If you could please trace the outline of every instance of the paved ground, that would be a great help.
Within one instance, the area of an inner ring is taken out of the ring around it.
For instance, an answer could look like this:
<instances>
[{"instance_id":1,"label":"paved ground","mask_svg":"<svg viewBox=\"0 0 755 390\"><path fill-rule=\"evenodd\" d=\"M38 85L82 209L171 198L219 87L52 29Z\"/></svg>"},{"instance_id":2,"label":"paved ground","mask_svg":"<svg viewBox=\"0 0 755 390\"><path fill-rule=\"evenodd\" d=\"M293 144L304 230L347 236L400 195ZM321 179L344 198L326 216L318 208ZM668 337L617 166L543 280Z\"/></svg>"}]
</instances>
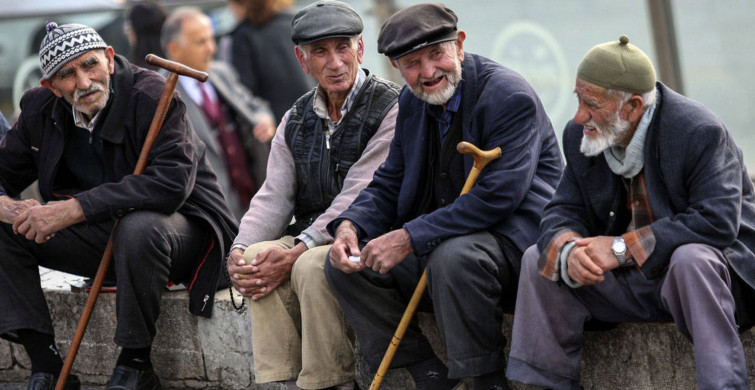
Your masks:
<instances>
[{"instance_id":1,"label":"paved ground","mask_svg":"<svg viewBox=\"0 0 755 390\"><path fill-rule=\"evenodd\" d=\"M42 287L46 289L61 290L70 291L71 286L77 287L81 287L84 283L85 278L78 276L65 273L48 269L43 267L39 267L40 271L40 276Z\"/></svg>"}]
</instances>

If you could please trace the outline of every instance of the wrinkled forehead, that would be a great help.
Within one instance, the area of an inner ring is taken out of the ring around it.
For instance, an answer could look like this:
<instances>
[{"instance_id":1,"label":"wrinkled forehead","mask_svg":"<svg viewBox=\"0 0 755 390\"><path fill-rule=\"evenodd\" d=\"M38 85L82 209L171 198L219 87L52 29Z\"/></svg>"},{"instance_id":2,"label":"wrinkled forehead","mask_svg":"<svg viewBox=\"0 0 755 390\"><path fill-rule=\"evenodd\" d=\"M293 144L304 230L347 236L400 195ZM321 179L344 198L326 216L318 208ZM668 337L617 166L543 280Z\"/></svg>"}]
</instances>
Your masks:
<instances>
[{"instance_id":1,"label":"wrinkled forehead","mask_svg":"<svg viewBox=\"0 0 755 390\"><path fill-rule=\"evenodd\" d=\"M59 70L52 77L61 77L73 71L77 68L102 62L106 60L105 49L96 49L87 51L63 64Z\"/></svg>"}]
</instances>

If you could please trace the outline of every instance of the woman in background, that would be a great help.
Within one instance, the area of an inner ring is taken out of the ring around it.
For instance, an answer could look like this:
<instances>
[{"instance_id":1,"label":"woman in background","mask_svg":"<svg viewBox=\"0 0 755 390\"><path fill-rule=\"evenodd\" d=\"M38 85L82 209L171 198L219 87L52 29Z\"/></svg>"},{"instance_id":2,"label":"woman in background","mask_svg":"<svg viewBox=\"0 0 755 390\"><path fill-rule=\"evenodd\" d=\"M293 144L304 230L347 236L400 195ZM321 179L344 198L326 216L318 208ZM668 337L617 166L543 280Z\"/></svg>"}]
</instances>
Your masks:
<instances>
[{"instance_id":1,"label":"woman in background","mask_svg":"<svg viewBox=\"0 0 755 390\"><path fill-rule=\"evenodd\" d=\"M296 100L316 84L302 72L295 55L293 42L291 40L291 25L293 14L288 11L292 4L292 0L229 0L229 6L240 22L230 34L231 40L229 53L230 61L237 71L243 84L255 94L269 102L274 113L277 124Z\"/></svg>"},{"instance_id":2,"label":"woman in background","mask_svg":"<svg viewBox=\"0 0 755 390\"><path fill-rule=\"evenodd\" d=\"M165 56L160 41L161 29L166 18L166 12L162 5L156 0L152 1L145 0L135 3L127 12L127 16L124 26L124 30L129 39L131 47L129 61L138 66L154 70L157 70L157 68L147 64L145 60L146 55L151 53L164 58Z\"/></svg>"}]
</instances>

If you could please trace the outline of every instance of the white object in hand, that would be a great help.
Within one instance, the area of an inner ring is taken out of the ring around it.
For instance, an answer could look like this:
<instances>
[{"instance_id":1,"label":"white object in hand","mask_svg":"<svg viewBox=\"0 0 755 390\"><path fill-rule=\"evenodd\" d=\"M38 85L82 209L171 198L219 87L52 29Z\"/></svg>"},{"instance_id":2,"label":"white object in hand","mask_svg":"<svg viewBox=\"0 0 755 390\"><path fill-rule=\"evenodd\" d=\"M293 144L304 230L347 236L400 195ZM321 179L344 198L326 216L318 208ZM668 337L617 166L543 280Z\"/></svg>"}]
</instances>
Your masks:
<instances>
[{"instance_id":1,"label":"white object in hand","mask_svg":"<svg viewBox=\"0 0 755 390\"><path fill-rule=\"evenodd\" d=\"M352 262L359 262L361 261L360 256L349 256L349 260Z\"/></svg>"}]
</instances>

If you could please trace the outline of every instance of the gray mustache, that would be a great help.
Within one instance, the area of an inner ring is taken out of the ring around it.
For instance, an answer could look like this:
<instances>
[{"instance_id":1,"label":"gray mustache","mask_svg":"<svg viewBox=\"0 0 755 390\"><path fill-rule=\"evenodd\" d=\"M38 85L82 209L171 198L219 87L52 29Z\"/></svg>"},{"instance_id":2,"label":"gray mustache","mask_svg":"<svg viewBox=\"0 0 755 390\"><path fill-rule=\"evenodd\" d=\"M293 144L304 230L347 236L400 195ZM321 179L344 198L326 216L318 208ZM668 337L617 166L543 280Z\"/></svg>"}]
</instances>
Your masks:
<instances>
[{"instance_id":1,"label":"gray mustache","mask_svg":"<svg viewBox=\"0 0 755 390\"><path fill-rule=\"evenodd\" d=\"M93 83L88 89L84 90L76 90L74 94L74 101L78 102L79 99L83 96L92 92L98 91L103 92L105 88L101 85L97 83Z\"/></svg>"}]
</instances>

